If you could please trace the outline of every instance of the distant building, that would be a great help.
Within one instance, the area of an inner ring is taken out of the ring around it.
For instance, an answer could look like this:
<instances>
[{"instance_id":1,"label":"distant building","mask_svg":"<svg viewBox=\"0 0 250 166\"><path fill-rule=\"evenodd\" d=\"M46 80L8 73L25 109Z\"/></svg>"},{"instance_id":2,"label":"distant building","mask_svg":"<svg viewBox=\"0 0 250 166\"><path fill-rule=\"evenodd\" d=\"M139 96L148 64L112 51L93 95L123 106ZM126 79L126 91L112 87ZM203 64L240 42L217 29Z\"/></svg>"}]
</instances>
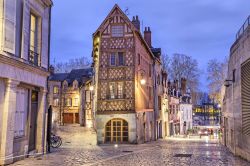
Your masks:
<instances>
[{"instance_id":1,"label":"distant building","mask_svg":"<svg viewBox=\"0 0 250 166\"><path fill-rule=\"evenodd\" d=\"M222 125L223 131L223 137L222 141L224 145L228 147L235 155L238 155L250 161L250 109L249 105L250 101L250 42L250 15L240 29L236 36L236 40L231 47L230 51L230 55L228 67L227 79L225 82L226 87L222 110L223 115L222 119L223 121Z\"/></svg>"},{"instance_id":2,"label":"distant building","mask_svg":"<svg viewBox=\"0 0 250 166\"><path fill-rule=\"evenodd\" d=\"M178 86L178 81L176 80L173 82L168 81L168 94L169 100L168 98L169 104L169 111L168 115L169 119L169 132L168 136L170 136L179 135L180 133L180 92Z\"/></svg>"},{"instance_id":3,"label":"distant building","mask_svg":"<svg viewBox=\"0 0 250 166\"><path fill-rule=\"evenodd\" d=\"M49 98L49 103L52 107L53 112L52 116L53 122L60 124L70 124L77 123L83 126L93 126L92 122L91 99L91 91L90 89L92 77L92 68L88 68L84 69L74 69L69 73L53 73L53 69L50 77L49 78L49 93L48 100Z\"/></svg>"},{"instance_id":4,"label":"distant building","mask_svg":"<svg viewBox=\"0 0 250 166\"><path fill-rule=\"evenodd\" d=\"M151 31L149 27L146 27L144 33L144 38L140 31L140 22L138 16L134 17L131 22L129 19L116 4L102 23L93 36L93 48L94 83L95 88L94 95L94 103L93 107L95 115L98 143L119 143L123 142L136 143L142 143L156 139L159 126L164 126L162 122L158 119L159 111L156 103L158 99L154 99L156 93L155 89L156 83L156 73L161 70L156 71L155 63L160 63L160 59L153 54L159 51L153 49L151 39ZM158 126L155 124L161 124Z\"/></svg>"},{"instance_id":5,"label":"distant building","mask_svg":"<svg viewBox=\"0 0 250 166\"><path fill-rule=\"evenodd\" d=\"M186 79L182 78L181 81L181 88L180 105L180 133L181 135L186 134L188 129L192 129L193 123L193 111L192 104L191 95L187 90L186 83Z\"/></svg>"},{"instance_id":6,"label":"distant building","mask_svg":"<svg viewBox=\"0 0 250 166\"><path fill-rule=\"evenodd\" d=\"M49 75L49 56L51 11L52 1L50 0L34 0L30 1L22 0L0 0L0 165L9 164L17 160L23 159L25 157L30 153L44 153L46 149L46 113L48 108L46 99L47 93L47 79Z\"/></svg>"}]
</instances>

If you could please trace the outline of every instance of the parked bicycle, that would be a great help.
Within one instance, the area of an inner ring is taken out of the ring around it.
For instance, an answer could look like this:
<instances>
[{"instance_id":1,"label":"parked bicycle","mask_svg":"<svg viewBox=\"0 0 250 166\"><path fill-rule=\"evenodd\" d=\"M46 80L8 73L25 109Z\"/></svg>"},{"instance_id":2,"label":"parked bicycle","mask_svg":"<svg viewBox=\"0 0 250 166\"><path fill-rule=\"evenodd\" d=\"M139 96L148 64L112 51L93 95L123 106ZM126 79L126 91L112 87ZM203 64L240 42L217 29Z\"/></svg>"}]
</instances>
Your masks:
<instances>
[{"instance_id":1,"label":"parked bicycle","mask_svg":"<svg viewBox=\"0 0 250 166\"><path fill-rule=\"evenodd\" d=\"M59 148L62 144L62 140L60 136L56 136L55 134L51 133L50 143L53 148Z\"/></svg>"}]
</instances>

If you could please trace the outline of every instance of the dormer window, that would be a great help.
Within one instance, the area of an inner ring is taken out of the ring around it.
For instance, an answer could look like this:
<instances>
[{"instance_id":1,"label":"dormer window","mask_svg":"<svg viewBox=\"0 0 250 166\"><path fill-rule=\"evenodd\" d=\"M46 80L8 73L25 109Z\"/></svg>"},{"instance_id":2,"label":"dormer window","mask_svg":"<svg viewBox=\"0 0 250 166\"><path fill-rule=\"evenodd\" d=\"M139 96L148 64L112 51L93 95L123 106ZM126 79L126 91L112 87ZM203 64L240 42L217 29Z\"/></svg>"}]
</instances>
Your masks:
<instances>
[{"instance_id":1,"label":"dormer window","mask_svg":"<svg viewBox=\"0 0 250 166\"><path fill-rule=\"evenodd\" d=\"M123 37L124 33L124 30L123 25L113 25L111 29L112 37Z\"/></svg>"},{"instance_id":2,"label":"dormer window","mask_svg":"<svg viewBox=\"0 0 250 166\"><path fill-rule=\"evenodd\" d=\"M73 88L76 89L78 88L78 81L75 80L73 84Z\"/></svg>"}]
</instances>

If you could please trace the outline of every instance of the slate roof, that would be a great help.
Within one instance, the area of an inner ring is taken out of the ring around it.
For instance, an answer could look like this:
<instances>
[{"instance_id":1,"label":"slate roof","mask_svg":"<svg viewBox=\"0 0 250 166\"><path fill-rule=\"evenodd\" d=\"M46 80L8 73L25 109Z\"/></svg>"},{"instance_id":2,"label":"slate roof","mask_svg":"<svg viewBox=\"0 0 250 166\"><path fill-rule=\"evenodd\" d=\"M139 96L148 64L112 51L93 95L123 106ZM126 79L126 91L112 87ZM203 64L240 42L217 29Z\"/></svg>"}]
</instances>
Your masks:
<instances>
[{"instance_id":1,"label":"slate roof","mask_svg":"<svg viewBox=\"0 0 250 166\"><path fill-rule=\"evenodd\" d=\"M61 82L65 80L68 82L69 86L72 85L73 81L76 80L78 81L79 85L79 86L84 83L91 79L91 78L93 75L93 69L91 68L86 68L82 69L74 69L70 71L72 72L68 73L56 73L52 75L49 77L49 81L59 81Z\"/></svg>"}]
</instances>

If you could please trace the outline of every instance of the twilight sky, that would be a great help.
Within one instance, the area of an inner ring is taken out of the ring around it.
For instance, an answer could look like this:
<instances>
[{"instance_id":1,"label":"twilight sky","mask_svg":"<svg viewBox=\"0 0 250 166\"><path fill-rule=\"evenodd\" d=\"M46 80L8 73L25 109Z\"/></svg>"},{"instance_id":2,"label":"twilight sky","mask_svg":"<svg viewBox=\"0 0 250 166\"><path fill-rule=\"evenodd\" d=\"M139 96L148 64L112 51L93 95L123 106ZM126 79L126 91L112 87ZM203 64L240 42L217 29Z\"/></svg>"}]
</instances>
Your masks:
<instances>
[{"instance_id":1,"label":"twilight sky","mask_svg":"<svg viewBox=\"0 0 250 166\"><path fill-rule=\"evenodd\" d=\"M198 60L199 66L203 72L201 80L201 89L206 88L206 78L205 73L208 60L214 58L221 60L229 54L229 48L234 41L236 33L250 13L250 0L226 0L222 1L216 0L53 0L54 4L52 12L51 58L51 63L65 61L73 58L85 56L91 58L92 42L92 34L98 27L105 18L116 2L122 10L129 9L129 18L137 14L142 23L143 20L143 26L150 26L152 33L152 45L155 47L161 47L163 53L170 55L174 53L181 53L189 55Z\"/></svg>"}]
</instances>

